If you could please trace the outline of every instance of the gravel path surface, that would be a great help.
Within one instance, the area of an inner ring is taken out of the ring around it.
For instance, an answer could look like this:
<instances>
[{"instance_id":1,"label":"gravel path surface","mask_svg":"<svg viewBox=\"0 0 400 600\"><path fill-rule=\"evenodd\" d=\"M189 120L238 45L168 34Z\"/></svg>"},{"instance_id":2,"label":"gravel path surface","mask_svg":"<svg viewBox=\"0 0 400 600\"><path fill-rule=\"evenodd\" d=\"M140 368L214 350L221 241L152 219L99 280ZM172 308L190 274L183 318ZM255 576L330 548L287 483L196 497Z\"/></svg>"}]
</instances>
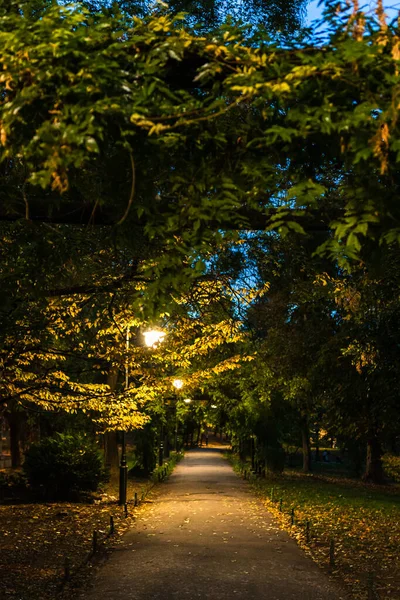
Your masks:
<instances>
[{"instance_id":1,"label":"gravel path surface","mask_svg":"<svg viewBox=\"0 0 400 600\"><path fill-rule=\"evenodd\" d=\"M151 501L141 508L134 528L123 537L123 544L113 551L110 559L99 570L92 589L84 595L85 600L191 600L197 599L236 600L338 600L346 598L344 592L308 558L290 537L282 531L260 501L253 496L247 483L236 476L218 449L207 448L189 451L167 482L159 486Z\"/></svg>"}]
</instances>

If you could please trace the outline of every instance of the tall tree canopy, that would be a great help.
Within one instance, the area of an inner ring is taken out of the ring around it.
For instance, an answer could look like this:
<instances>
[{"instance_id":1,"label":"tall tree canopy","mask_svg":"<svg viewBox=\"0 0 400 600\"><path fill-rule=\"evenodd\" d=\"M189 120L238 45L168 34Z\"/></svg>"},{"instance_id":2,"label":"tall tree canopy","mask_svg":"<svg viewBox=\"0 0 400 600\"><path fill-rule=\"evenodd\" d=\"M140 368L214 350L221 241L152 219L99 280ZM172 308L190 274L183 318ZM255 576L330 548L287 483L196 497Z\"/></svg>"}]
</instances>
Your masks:
<instances>
[{"instance_id":1,"label":"tall tree canopy","mask_svg":"<svg viewBox=\"0 0 400 600\"><path fill-rule=\"evenodd\" d=\"M189 17L162 8L146 16L147 5L122 3L96 13L96 5L6 1L0 17L0 131L1 321L2 402L36 402L45 407L60 401L69 411L84 406L100 422L113 426L143 424L139 404L167 393L175 370L186 369L193 388L239 365L241 356L254 357L254 346L246 346L249 334L240 315L246 303L253 306L246 316L269 338L260 353L270 367L260 376L260 362L250 361L248 367L256 391L265 390L263 412L268 398L281 398L301 417L304 431L311 414L334 415L339 405L317 384L322 372L345 404L361 373L370 395L388 369L395 380L396 336L385 351L377 333L380 322L387 330L396 317L397 303L371 293L383 273L373 271L378 261L396 251L399 239L398 106L400 44L398 24L386 24L381 4L368 19L355 4L348 8L332 3L326 13L326 30L321 38L306 30L288 40L258 29L219 22L222 9L212 3L200 30L190 27L198 6ZM171 344L150 359L141 347L127 353L123 336L128 326L141 328L156 308L171 331ZM256 284L254 274L240 270L250 255L242 250L244 232L262 232L265 251L255 263L267 275ZM364 442L380 444L390 430L368 408L358 430ZM116 376L128 362L135 377L135 390L125 391ZM245 302L234 299L246 274L250 280ZM275 253L280 280L265 266ZM336 365L346 365L346 385L338 382ZM353 289L359 296L358 306L345 304ZM388 394L384 414L393 415L393 397ZM353 413L342 411L344 432ZM379 314L374 330L365 315ZM398 287L395 268L388 295ZM268 303L260 295L270 288ZM268 319L275 313L279 327ZM156 386L151 374L159 373Z\"/></svg>"},{"instance_id":2,"label":"tall tree canopy","mask_svg":"<svg viewBox=\"0 0 400 600\"><path fill-rule=\"evenodd\" d=\"M138 20L125 14L93 16L80 6L65 8L54 5L37 21L11 12L1 19L1 48L3 97L0 111L3 177L1 218L46 219L79 223L100 222L121 227L141 222L148 237L168 248L170 261L214 243L216 231L243 228L271 229L332 228L332 239L325 244L333 252L354 255L366 233L386 242L397 240L397 138L398 34L396 26L388 27L360 14L331 16L331 31L322 47L307 35L285 46L258 34L248 42L237 28L224 25L211 37L196 35L181 25L181 19L166 14Z\"/></svg>"}]
</instances>

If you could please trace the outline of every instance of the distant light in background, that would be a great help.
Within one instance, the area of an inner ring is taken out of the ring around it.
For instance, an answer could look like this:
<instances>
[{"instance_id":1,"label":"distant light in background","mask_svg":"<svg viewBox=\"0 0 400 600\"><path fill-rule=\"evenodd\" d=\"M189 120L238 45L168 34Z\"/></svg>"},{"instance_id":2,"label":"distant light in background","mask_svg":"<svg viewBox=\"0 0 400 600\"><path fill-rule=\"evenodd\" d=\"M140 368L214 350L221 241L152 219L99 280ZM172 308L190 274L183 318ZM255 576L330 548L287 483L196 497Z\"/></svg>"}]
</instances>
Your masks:
<instances>
[{"instance_id":1,"label":"distant light in background","mask_svg":"<svg viewBox=\"0 0 400 600\"><path fill-rule=\"evenodd\" d=\"M187 405L188 404L192 402L193 401L189 398L185 398L184 401Z\"/></svg>"},{"instance_id":2,"label":"distant light in background","mask_svg":"<svg viewBox=\"0 0 400 600\"><path fill-rule=\"evenodd\" d=\"M217 407L217 405L213 404L211 406L212 409L216 409Z\"/></svg>"}]
</instances>

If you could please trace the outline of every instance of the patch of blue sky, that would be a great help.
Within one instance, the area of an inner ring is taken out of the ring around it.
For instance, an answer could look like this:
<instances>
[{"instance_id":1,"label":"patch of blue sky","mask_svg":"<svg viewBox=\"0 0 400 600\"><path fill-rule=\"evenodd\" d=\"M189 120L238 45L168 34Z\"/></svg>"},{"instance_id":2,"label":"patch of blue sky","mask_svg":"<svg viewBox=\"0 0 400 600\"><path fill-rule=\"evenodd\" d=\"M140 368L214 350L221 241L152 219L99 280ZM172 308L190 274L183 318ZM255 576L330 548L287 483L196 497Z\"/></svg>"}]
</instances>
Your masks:
<instances>
[{"instance_id":1,"label":"patch of blue sky","mask_svg":"<svg viewBox=\"0 0 400 600\"><path fill-rule=\"evenodd\" d=\"M311 25L314 21L322 19L322 15L325 7L325 2L321 2L321 0L312 0L308 5L306 13L305 25ZM389 0L383 0L384 9L389 21L393 19L397 18L400 8L400 2L396 3ZM364 3L360 2L360 9L367 14L373 14L377 3L373 0L368 1L370 2Z\"/></svg>"}]
</instances>

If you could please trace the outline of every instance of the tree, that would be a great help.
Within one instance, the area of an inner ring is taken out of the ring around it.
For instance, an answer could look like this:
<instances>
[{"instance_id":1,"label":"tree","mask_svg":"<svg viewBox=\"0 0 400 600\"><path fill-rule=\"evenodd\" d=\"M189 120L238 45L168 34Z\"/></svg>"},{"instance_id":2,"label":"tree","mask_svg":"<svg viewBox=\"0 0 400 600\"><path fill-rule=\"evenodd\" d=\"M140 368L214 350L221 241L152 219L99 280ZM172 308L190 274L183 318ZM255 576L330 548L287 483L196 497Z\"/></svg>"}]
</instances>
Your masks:
<instances>
[{"instance_id":1,"label":"tree","mask_svg":"<svg viewBox=\"0 0 400 600\"><path fill-rule=\"evenodd\" d=\"M49 210L61 203L62 209L87 209L69 220L82 221L82 214L110 224L134 222L139 216L150 239L159 240L169 252L168 269L183 255L189 256L214 242L212 232L245 227L267 227L284 230L332 227L333 236L324 249L346 257L354 255L366 233L388 241L396 239L396 118L392 100L396 90L397 30L369 18L365 33L361 32L362 15L350 17L348 28L342 26L347 17L330 15L330 37L321 48L306 35L287 47L259 35L247 43L239 29L224 25L212 40L181 28L179 17L155 16L133 22L125 15L92 17L81 8L71 11L55 6L36 22L12 14L2 20L5 95L1 110L4 167L12 187L4 188L6 215L18 214L12 184L16 155L27 170L25 196L31 218L49 218ZM137 184L134 205L128 192L125 206L114 195L83 201L82 172L86 180L124 154ZM39 195L39 186L48 191Z\"/></svg>"},{"instance_id":2,"label":"tree","mask_svg":"<svg viewBox=\"0 0 400 600\"><path fill-rule=\"evenodd\" d=\"M97 15L81 6L70 8L54 5L37 14L32 4L23 9L15 2L0 23L2 97L0 101L2 247L9 263L3 268L2 319L6 325L2 339L3 399L41 403L44 409L58 401L73 411L83 406L109 428L141 421L135 407L147 399L159 400L174 369L189 366L191 385L199 385L206 375L221 373L242 363L240 353L230 353L244 334L236 312L239 306L220 284L215 291L209 280L210 265L219 255L229 257L233 279L238 231L274 231L280 244L285 235L294 242L294 251L303 259L297 236L309 232L313 240L313 250L333 258L332 271L307 259L307 274L316 276L319 268L333 277L354 264L373 240L388 245L398 243L397 95L399 50L397 25L386 27L380 7L375 18L367 19L355 9L350 17L328 10L329 34L320 44L307 32L284 43L256 30L251 38L246 30L227 24L205 36L182 25L183 17L159 13L140 19L114 9ZM267 308L275 307L285 335L272 326L268 331L273 344L264 351L279 382L277 389L289 402L298 397L302 406L312 407L317 377L304 361L324 354L318 332L333 327L330 299L314 298L316 290L310 282L289 287L283 279ZM131 365L139 384L128 392L105 385L112 370L123 370L126 358L123 333L130 322L137 328L159 310L173 314L183 333L173 338L178 347L160 362L158 372L167 379L154 387L146 384L154 379L145 357ZM215 294L230 316L224 321L214 305L210 318L194 326L189 295ZM280 275L299 275L290 267L291 255ZM85 332L72 320L78 316L88 326ZM186 315L174 306L185 297ZM252 313L264 311L261 301ZM275 364L280 351L286 360ZM36 273L45 264L43 277ZM196 344L199 328L203 339Z\"/></svg>"},{"instance_id":3,"label":"tree","mask_svg":"<svg viewBox=\"0 0 400 600\"><path fill-rule=\"evenodd\" d=\"M369 253L365 253L365 262L358 265L351 273L335 279L323 278L324 285L331 288L332 295L336 300L336 309L341 322L337 337L330 343L330 353L321 364L321 372L326 376L328 393L325 397L329 427L339 436L347 440L356 440L366 447L364 480L379 483L383 481L382 455L399 426L397 406L398 382L398 308L397 293L399 282L399 269L397 252L394 248L386 249L371 248Z\"/></svg>"}]
</instances>

